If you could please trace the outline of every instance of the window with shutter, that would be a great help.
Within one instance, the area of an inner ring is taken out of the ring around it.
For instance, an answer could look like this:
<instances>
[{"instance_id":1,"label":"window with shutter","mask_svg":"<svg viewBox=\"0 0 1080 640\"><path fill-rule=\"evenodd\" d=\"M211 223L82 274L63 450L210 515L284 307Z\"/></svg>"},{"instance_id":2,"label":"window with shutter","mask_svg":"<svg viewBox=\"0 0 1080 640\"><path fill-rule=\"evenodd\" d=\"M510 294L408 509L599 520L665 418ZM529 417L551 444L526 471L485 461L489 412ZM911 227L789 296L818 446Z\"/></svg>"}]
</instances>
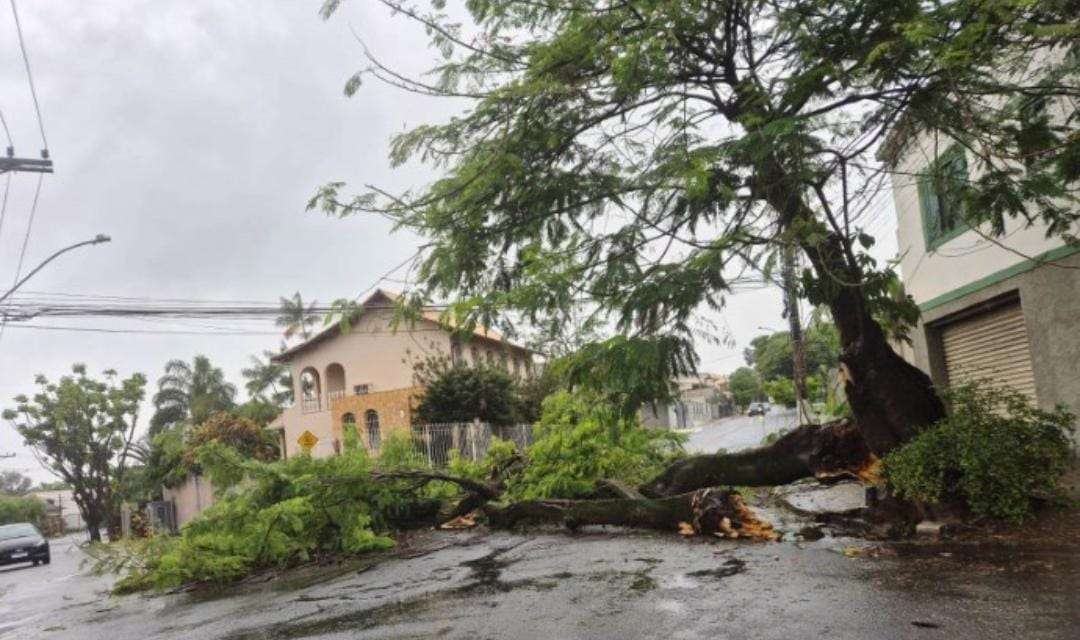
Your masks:
<instances>
[{"instance_id":1,"label":"window with shutter","mask_svg":"<svg viewBox=\"0 0 1080 640\"><path fill-rule=\"evenodd\" d=\"M919 197L926 251L931 251L966 230L964 222L962 193L968 178L968 171L964 152L961 147L954 145L944 152L920 177L918 184Z\"/></svg>"}]
</instances>

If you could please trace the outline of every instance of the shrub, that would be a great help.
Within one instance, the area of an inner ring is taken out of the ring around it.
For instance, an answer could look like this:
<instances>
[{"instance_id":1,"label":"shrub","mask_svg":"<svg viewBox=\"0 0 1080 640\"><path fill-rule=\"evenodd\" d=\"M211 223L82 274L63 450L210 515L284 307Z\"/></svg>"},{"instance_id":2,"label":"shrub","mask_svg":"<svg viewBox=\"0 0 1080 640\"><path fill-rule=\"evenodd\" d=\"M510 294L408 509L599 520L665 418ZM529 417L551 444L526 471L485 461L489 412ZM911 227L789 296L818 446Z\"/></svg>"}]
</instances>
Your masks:
<instances>
[{"instance_id":1,"label":"shrub","mask_svg":"<svg viewBox=\"0 0 1080 640\"><path fill-rule=\"evenodd\" d=\"M198 450L197 461L219 492L219 499L183 529L179 537L159 537L145 543L97 551L100 570L119 570L126 574L115 586L121 592L152 588L163 589L194 582L229 582L264 568L287 566L322 556L363 553L393 547L392 532L431 512L431 493L416 489L411 482L372 479L372 472L380 461L371 460L362 447L349 447L340 455L317 459L307 455L295 456L286 461L263 462L246 456L217 442L211 442ZM389 437L384 452L394 469L405 468L410 460Z\"/></svg>"},{"instance_id":2,"label":"shrub","mask_svg":"<svg viewBox=\"0 0 1080 640\"><path fill-rule=\"evenodd\" d=\"M946 393L951 410L948 416L884 458L884 468L887 479L899 496L934 504L948 498L959 498L976 514L1019 524L1032 512L1034 497L1058 495L1058 481L1068 465L1074 418L1063 406L1050 413L1034 408L1027 397L1014 391L986 386L965 385L951 389Z\"/></svg>"},{"instance_id":3,"label":"shrub","mask_svg":"<svg viewBox=\"0 0 1080 640\"><path fill-rule=\"evenodd\" d=\"M574 498L591 494L598 479L613 479L635 484L651 479L674 457L680 453L684 437L669 431L644 429L635 422L615 424L619 438L612 438L613 423L618 422L616 409L600 400L593 394L559 391L544 401L542 416L536 427L536 440L528 449L528 463L523 472L508 483L508 492L515 499Z\"/></svg>"},{"instance_id":4,"label":"shrub","mask_svg":"<svg viewBox=\"0 0 1080 640\"><path fill-rule=\"evenodd\" d=\"M24 522L30 522L40 529L43 529L45 514L45 502L34 496L0 496L0 525Z\"/></svg>"}]
</instances>

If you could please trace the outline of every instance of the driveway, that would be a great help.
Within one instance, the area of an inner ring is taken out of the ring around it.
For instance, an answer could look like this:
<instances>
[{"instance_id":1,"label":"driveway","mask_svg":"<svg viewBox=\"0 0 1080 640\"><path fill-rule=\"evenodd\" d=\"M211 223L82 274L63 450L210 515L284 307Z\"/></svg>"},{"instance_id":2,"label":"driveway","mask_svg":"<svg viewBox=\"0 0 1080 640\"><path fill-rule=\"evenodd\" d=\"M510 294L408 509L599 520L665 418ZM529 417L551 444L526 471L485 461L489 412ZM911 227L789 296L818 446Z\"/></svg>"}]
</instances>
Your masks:
<instances>
[{"instance_id":1,"label":"driveway","mask_svg":"<svg viewBox=\"0 0 1080 640\"><path fill-rule=\"evenodd\" d=\"M217 593L108 597L95 594L102 581L53 571L25 570L3 574L5 626L0 639L85 638L116 640L219 639L224 640L366 638L509 638L516 639L587 638L884 639L995 639L1080 637L1078 586L1080 549L1075 535L1029 546L948 544L880 546L858 541L827 538L811 543L754 543L720 540L684 540L674 534L590 531L574 534L556 532L506 533L466 532L423 532L411 536L397 556L372 565L314 569L290 575L290 579L224 589Z\"/></svg>"}]
</instances>

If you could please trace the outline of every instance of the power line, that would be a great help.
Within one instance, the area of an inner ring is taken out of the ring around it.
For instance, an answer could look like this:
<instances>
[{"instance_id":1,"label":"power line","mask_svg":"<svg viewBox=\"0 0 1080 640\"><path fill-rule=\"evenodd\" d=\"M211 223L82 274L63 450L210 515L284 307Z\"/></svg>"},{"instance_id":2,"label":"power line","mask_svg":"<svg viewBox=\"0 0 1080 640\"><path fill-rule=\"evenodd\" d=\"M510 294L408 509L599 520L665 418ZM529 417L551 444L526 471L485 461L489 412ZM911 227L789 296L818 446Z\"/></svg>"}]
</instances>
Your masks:
<instances>
[{"instance_id":1,"label":"power line","mask_svg":"<svg viewBox=\"0 0 1080 640\"><path fill-rule=\"evenodd\" d=\"M16 6L16 0L10 0L12 10L15 22L21 52L27 74L30 89L36 113L43 144L42 154L44 158L48 158L48 145L40 107L30 64L20 23Z\"/></svg>"},{"instance_id":2,"label":"power line","mask_svg":"<svg viewBox=\"0 0 1080 640\"><path fill-rule=\"evenodd\" d=\"M2 200L0 203L0 237L2 237L3 224L5 219L12 174L8 173L6 176L4 192Z\"/></svg>"},{"instance_id":3,"label":"power line","mask_svg":"<svg viewBox=\"0 0 1080 640\"><path fill-rule=\"evenodd\" d=\"M6 137L8 141L8 147L13 151L14 145L12 136L5 117L4 117L2 108L0 110L0 123L5 132Z\"/></svg>"},{"instance_id":4,"label":"power line","mask_svg":"<svg viewBox=\"0 0 1080 640\"><path fill-rule=\"evenodd\" d=\"M38 173L38 180L33 199L29 218L17 265L15 276L13 280L13 287L19 283L20 278L26 252L30 238L38 204L41 187L43 180L44 174ZM2 341L8 317L4 312L0 317L0 343Z\"/></svg>"}]
</instances>

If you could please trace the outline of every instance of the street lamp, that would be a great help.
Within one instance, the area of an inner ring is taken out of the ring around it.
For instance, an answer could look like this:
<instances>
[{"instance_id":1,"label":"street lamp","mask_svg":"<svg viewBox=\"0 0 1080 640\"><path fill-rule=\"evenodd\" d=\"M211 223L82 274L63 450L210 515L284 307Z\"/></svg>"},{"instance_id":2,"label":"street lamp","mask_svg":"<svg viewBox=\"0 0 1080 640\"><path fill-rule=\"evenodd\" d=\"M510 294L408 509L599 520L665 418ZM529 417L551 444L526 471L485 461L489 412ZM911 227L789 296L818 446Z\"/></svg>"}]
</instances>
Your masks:
<instances>
[{"instance_id":1,"label":"street lamp","mask_svg":"<svg viewBox=\"0 0 1080 640\"><path fill-rule=\"evenodd\" d=\"M58 250L47 258L20 280L14 284L14 286L0 297L0 303L10 296L26 282L48 264L62 254L83 246L100 244L112 241L109 236L103 234L99 234L92 239L80 242Z\"/></svg>"}]
</instances>

